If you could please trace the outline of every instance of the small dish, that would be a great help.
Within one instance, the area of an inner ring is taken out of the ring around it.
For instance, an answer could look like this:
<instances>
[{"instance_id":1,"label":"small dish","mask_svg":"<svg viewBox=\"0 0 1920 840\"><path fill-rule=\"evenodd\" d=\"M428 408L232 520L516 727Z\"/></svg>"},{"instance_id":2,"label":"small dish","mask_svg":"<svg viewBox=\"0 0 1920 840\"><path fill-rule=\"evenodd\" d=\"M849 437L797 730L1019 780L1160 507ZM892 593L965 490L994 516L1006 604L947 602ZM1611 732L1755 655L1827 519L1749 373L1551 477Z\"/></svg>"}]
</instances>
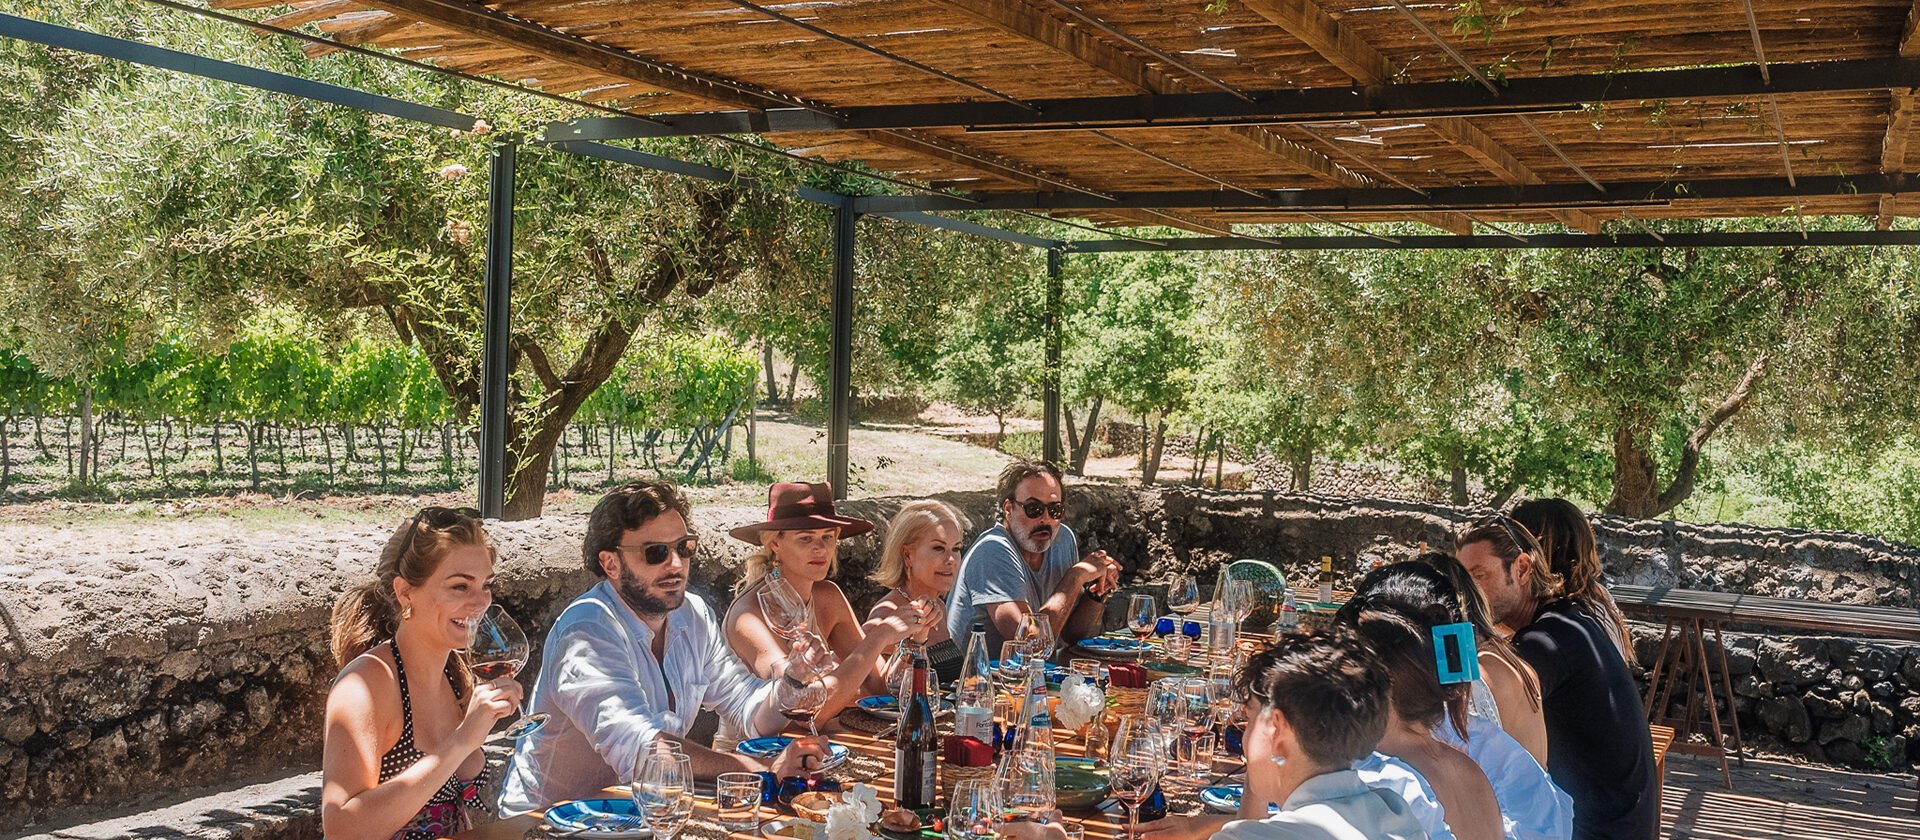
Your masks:
<instances>
[{"instance_id":1,"label":"small dish","mask_svg":"<svg viewBox=\"0 0 1920 840\"><path fill-rule=\"evenodd\" d=\"M802 818L816 822L824 823L828 809L842 801L838 793L826 791L813 790L800 793L794 796L790 804L794 811Z\"/></svg>"},{"instance_id":2,"label":"small dish","mask_svg":"<svg viewBox=\"0 0 1920 840\"><path fill-rule=\"evenodd\" d=\"M1199 798L1210 810L1219 813L1235 813L1239 810L1244 790L1243 784L1226 784L1207 787L1200 791Z\"/></svg>"},{"instance_id":3,"label":"small dish","mask_svg":"<svg viewBox=\"0 0 1920 840\"><path fill-rule=\"evenodd\" d=\"M771 840L817 840L825 835L823 824L800 818L776 818L762 824L759 830L762 836Z\"/></svg>"},{"instance_id":4,"label":"small dish","mask_svg":"<svg viewBox=\"0 0 1920 840\"><path fill-rule=\"evenodd\" d=\"M562 803L547 810L545 820L557 831L585 837L602 838L645 838L654 836L652 830L644 825L644 819L636 805L629 799L606 798L577 800Z\"/></svg>"}]
</instances>

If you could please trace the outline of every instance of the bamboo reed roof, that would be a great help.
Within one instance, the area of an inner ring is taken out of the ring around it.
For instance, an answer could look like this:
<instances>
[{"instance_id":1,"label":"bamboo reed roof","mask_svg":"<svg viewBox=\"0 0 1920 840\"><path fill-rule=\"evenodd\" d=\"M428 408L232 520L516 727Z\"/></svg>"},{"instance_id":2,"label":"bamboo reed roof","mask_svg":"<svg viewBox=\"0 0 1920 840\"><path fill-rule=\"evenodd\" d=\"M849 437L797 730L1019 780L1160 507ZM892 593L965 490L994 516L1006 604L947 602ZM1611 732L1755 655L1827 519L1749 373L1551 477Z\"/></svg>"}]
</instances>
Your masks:
<instances>
[{"instance_id":1,"label":"bamboo reed roof","mask_svg":"<svg viewBox=\"0 0 1920 840\"><path fill-rule=\"evenodd\" d=\"M1863 215L1887 228L1897 216L1920 215L1920 198L1904 187L1914 107L1913 73L1808 92L1766 92L1774 75L1809 62L1889 62L1920 56L1915 0L1467 0L1459 4L1369 0L805 0L779 3L738 0L334 0L212 0L217 9L254 9L275 26L313 26L330 37L674 121L672 115L787 108L833 114L905 105L1011 103L1223 93L1256 101L1275 91L1444 84L1500 90L1519 80L1732 66L1762 82L1740 94L1657 97L1530 110L1298 121L1000 130L953 124L768 132L768 139L798 153L836 162L850 161L965 194L1148 195L1207 192L1220 198L1178 207L1170 200L1057 211L1109 224L1164 224L1215 234L1249 223L1417 221L1460 234L1479 224L1546 223L1589 232L1630 230L1646 219ZM1402 190L1412 195L1458 187L1590 186L1646 182L1693 183L1724 178L1779 184L1731 198L1670 195L1646 201L1486 202L1472 206L1321 206L1307 212L1234 197L1269 196L1273 190ZM1883 173L1882 187L1844 180Z\"/></svg>"}]
</instances>

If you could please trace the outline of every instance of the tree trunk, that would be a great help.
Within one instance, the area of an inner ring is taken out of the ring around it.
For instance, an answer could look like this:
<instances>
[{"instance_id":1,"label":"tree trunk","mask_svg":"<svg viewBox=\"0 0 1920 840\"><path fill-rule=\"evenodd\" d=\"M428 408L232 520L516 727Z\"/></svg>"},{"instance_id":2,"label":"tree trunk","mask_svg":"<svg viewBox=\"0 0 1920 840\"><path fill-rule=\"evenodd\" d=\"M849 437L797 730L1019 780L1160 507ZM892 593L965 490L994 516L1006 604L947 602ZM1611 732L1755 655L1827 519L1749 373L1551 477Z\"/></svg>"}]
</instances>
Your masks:
<instances>
[{"instance_id":1,"label":"tree trunk","mask_svg":"<svg viewBox=\"0 0 1920 840\"><path fill-rule=\"evenodd\" d=\"M1227 444L1224 435L1222 435L1217 450L1217 456L1215 472L1215 481L1214 486L1216 490L1223 489L1224 461L1226 456Z\"/></svg>"},{"instance_id":2,"label":"tree trunk","mask_svg":"<svg viewBox=\"0 0 1920 840\"><path fill-rule=\"evenodd\" d=\"M1005 429L1006 425L1004 412L997 412L994 414L997 424L997 429L994 441L993 448L997 451L1004 451L1004 443L1006 435Z\"/></svg>"},{"instance_id":3,"label":"tree trunk","mask_svg":"<svg viewBox=\"0 0 1920 840\"><path fill-rule=\"evenodd\" d=\"M538 517L543 506L547 480L553 456L550 448L545 451L533 453L528 460L520 462L507 481L507 499L503 509L503 518L507 520L522 520Z\"/></svg>"},{"instance_id":4,"label":"tree trunk","mask_svg":"<svg viewBox=\"0 0 1920 840\"><path fill-rule=\"evenodd\" d=\"M1167 425L1164 412L1156 422L1149 455L1143 470L1142 486L1150 486L1154 483L1162 461L1165 443L1165 434Z\"/></svg>"},{"instance_id":5,"label":"tree trunk","mask_svg":"<svg viewBox=\"0 0 1920 840\"><path fill-rule=\"evenodd\" d=\"M1096 396L1089 412L1084 429L1072 458L1072 473L1076 475L1084 474L1085 464L1088 459L1092 442L1096 432L1104 397Z\"/></svg>"},{"instance_id":6,"label":"tree trunk","mask_svg":"<svg viewBox=\"0 0 1920 840\"><path fill-rule=\"evenodd\" d=\"M1605 513L1642 518L1652 518L1668 513L1691 495L1696 480L1702 448L1725 422L1741 410L1751 397L1755 385L1767 372L1770 362L1770 352L1757 356L1726 396L1692 431L1683 446L1680 463L1664 491L1658 487L1657 466L1652 454L1652 420L1636 412L1623 412L1615 431L1615 466L1612 493L1604 509Z\"/></svg>"},{"instance_id":7,"label":"tree trunk","mask_svg":"<svg viewBox=\"0 0 1920 840\"><path fill-rule=\"evenodd\" d=\"M93 390L90 384L83 387L80 405L81 437L80 442L80 456L78 466L78 483L85 486L89 481L89 455L93 450Z\"/></svg>"},{"instance_id":8,"label":"tree trunk","mask_svg":"<svg viewBox=\"0 0 1920 840\"><path fill-rule=\"evenodd\" d=\"M376 445L378 460L378 473L379 481L383 486L387 484L389 473L387 448L384 437L384 427L377 424L372 427Z\"/></svg>"},{"instance_id":9,"label":"tree trunk","mask_svg":"<svg viewBox=\"0 0 1920 840\"><path fill-rule=\"evenodd\" d=\"M1310 441L1291 448L1289 452L1289 464L1291 476L1291 490L1295 492L1308 492L1311 488L1314 448Z\"/></svg>"},{"instance_id":10,"label":"tree trunk","mask_svg":"<svg viewBox=\"0 0 1920 840\"><path fill-rule=\"evenodd\" d=\"M276 457L279 476L284 483L288 479L287 449L286 442L287 430L274 424L271 429L275 445Z\"/></svg>"},{"instance_id":11,"label":"tree trunk","mask_svg":"<svg viewBox=\"0 0 1920 840\"><path fill-rule=\"evenodd\" d=\"M1464 454L1460 446L1456 444L1449 449L1449 467L1450 471L1449 482L1451 503L1457 507L1469 504L1468 489L1468 476L1464 461Z\"/></svg>"},{"instance_id":12,"label":"tree trunk","mask_svg":"<svg viewBox=\"0 0 1920 840\"><path fill-rule=\"evenodd\" d=\"M606 482L610 487L614 481L617 446L617 438L616 427L614 423L608 421L605 425L606 437L605 457L606 465Z\"/></svg>"},{"instance_id":13,"label":"tree trunk","mask_svg":"<svg viewBox=\"0 0 1920 840\"><path fill-rule=\"evenodd\" d=\"M765 388L766 398L769 405L774 404L778 397L778 390L773 357L773 349L770 341L763 338L761 342L760 353L760 373L765 382Z\"/></svg>"},{"instance_id":14,"label":"tree trunk","mask_svg":"<svg viewBox=\"0 0 1920 840\"><path fill-rule=\"evenodd\" d=\"M143 420L138 423L139 434L142 440L145 459L148 469L150 478L158 478L158 471L153 455L153 450L147 422Z\"/></svg>"},{"instance_id":15,"label":"tree trunk","mask_svg":"<svg viewBox=\"0 0 1920 840\"><path fill-rule=\"evenodd\" d=\"M1065 466L1069 474L1077 475L1078 471L1073 468L1072 459L1073 455L1078 449L1078 432L1071 408L1063 403L1061 407L1062 419L1061 427L1066 438L1064 451L1068 462Z\"/></svg>"},{"instance_id":16,"label":"tree trunk","mask_svg":"<svg viewBox=\"0 0 1920 840\"><path fill-rule=\"evenodd\" d=\"M800 370L800 363L796 354L788 378L786 404L788 409L792 410L796 407L797 393L797 380Z\"/></svg>"},{"instance_id":17,"label":"tree trunk","mask_svg":"<svg viewBox=\"0 0 1920 840\"><path fill-rule=\"evenodd\" d=\"M66 473L69 482L74 479L76 465L75 460L75 452L72 439L71 418L62 415L62 447L67 456Z\"/></svg>"},{"instance_id":18,"label":"tree trunk","mask_svg":"<svg viewBox=\"0 0 1920 840\"><path fill-rule=\"evenodd\" d=\"M36 409L33 416L34 433L33 435L34 443L38 450L41 458L51 460L52 456L43 438L43 429L44 411Z\"/></svg>"},{"instance_id":19,"label":"tree trunk","mask_svg":"<svg viewBox=\"0 0 1920 840\"><path fill-rule=\"evenodd\" d=\"M1196 485L1201 484L1207 459L1206 454L1207 431L1204 426L1198 430L1193 438L1192 449L1193 464L1190 473L1189 484Z\"/></svg>"},{"instance_id":20,"label":"tree trunk","mask_svg":"<svg viewBox=\"0 0 1920 840\"><path fill-rule=\"evenodd\" d=\"M257 421L248 427L248 452L251 490L259 491L258 447L263 431L263 424Z\"/></svg>"},{"instance_id":21,"label":"tree trunk","mask_svg":"<svg viewBox=\"0 0 1920 840\"><path fill-rule=\"evenodd\" d=\"M0 419L0 492L4 492L11 476L10 440L7 431L7 424L14 419L10 416Z\"/></svg>"},{"instance_id":22,"label":"tree trunk","mask_svg":"<svg viewBox=\"0 0 1920 840\"><path fill-rule=\"evenodd\" d=\"M326 464L328 483L333 484L335 480L335 469L331 444L331 438L325 424L321 424L317 428L322 444L323 454Z\"/></svg>"},{"instance_id":23,"label":"tree trunk","mask_svg":"<svg viewBox=\"0 0 1920 840\"><path fill-rule=\"evenodd\" d=\"M450 423L443 422L439 425L443 470L449 482L454 481L454 475L452 445Z\"/></svg>"},{"instance_id":24,"label":"tree trunk","mask_svg":"<svg viewBox=\"0 0 1920 840\"><path fill-rule=\"evenodd\" d=\"M174 432L173 424L171 418L162 418L162 433L160 445L160 471L164 486L171 488L171 480L167 468L170 445ZM185 456L183 452L183 461Z\"/></svg>"},{"instance_id":25,"label":"tree trunk","mask_svg":"<svg viewBox=\"0 0 1920 840\"><path fill-rule=\"evenodd\" d=\"M215 475L224 474L224 467L221 426L221 422L217 419L212 422L212 442L214 450L215 464Z\"/></svg>"}]
</instances>

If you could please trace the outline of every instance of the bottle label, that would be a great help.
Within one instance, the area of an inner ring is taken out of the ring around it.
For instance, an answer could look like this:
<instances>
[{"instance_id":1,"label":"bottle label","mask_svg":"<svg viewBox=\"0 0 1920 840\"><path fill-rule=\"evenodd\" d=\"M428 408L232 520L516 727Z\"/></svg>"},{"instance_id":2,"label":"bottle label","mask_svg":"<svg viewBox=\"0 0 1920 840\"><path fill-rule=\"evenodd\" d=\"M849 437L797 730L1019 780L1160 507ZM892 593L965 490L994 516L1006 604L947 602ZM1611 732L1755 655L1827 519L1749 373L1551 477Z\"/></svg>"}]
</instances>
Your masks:
<instances>
[{"instance_id":1,"label":"bottle label","mask_svg":"<svg viewBox=\"0 0 1920 840\"><path fill-rule=\"evenodd\" d=\"M964 737L972 737L987 743L992 742L993 712L991 708L976 706L961 706L956 709L955 720L955 733Z\"/></svg>"}]
</instances>

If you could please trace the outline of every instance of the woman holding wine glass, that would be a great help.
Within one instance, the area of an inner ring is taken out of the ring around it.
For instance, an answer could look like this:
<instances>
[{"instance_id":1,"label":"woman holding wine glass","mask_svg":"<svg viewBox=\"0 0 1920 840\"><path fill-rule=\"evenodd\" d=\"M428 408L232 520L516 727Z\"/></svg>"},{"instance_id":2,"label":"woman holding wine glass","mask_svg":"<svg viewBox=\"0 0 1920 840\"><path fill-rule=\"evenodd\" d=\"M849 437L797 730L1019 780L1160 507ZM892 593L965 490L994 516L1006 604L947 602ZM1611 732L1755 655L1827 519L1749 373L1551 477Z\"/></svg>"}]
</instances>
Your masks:
<instances>
[{"instance_id":1,"label":"woman holding wine glass","mask_svg":"<svg viewBox=\"0 0 1920 840\"><path fill-rule=\"evenodd\" d=\"M864 685L856 680L839 683L817 713L830 718L865 691L877 693L887 690L879 664L904 638L933 624L941 615L926 604L879 608L863 625L856 617L843 591L830 578L836 570L838 541L872 531L872 522L836 516L831 488L825 483L780 483L770 487L767 519L729 531L736 538L760 547L745 560L743 580L724 620L726 644L754 675L766 680L781 671L792 640L805 633L821 640L835 659L853 665L849 673L871 674ZM724 726L716 739L722 742L739 738L737 727Z\"/></svg>"},{"instance_id":2,"label":"woman holding wine glass","mask_svg":"<svg viewBox=\"0 0 1920 840\"><path fill-rule=\"evenodd\" d=\"M495 554L476 510L427 507L402 526L384 546L372 580L348 592L336 605L331 620L332 650L342 669L328 695L323 757L322 831L330 838L386 838L423 840L457 832L469 825L466 807L478 805L486 767L480 747L497 721L512 714L521 701L522 687L507 674L480 681L457 652L470 646L474 627L490 606Z\"/></svg>"}]
</instances>

